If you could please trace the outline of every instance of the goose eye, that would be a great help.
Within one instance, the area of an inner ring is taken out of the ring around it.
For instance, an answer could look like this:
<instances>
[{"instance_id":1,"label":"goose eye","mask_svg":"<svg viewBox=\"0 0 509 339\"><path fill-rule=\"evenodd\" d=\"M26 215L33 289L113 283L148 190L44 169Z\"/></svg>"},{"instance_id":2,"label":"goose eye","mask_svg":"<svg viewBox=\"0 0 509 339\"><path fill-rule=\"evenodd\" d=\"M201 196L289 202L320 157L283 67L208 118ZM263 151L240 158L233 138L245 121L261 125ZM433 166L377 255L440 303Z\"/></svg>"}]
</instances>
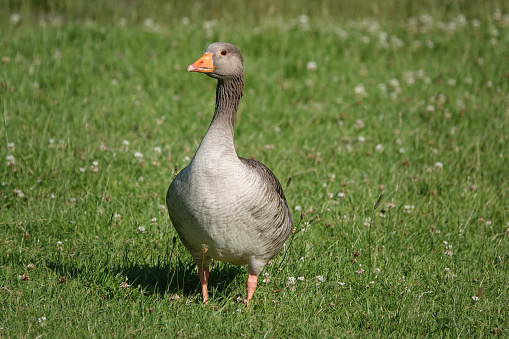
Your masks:
<instances>
[{"instance_id":1,"label":"goose eye","mask_svg":"<svg viewBox=\"0 0 509 339\"><path fill-rule=\"evenodd\" d=\"M224 56L227 55L227 51L225 50L223 50L219 53Z\"/></svg>"}]
</instances>

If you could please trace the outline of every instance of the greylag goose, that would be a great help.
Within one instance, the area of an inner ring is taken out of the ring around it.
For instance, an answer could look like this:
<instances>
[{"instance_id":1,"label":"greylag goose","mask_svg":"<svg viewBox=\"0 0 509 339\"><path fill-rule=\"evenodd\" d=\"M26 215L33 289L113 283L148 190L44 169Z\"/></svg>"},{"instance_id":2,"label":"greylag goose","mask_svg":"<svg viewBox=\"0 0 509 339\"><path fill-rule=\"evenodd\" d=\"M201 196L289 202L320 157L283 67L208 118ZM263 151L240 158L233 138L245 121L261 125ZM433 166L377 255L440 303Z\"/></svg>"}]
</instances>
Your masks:
<instances>
[{"instance_id":1,"label":"greylag goose","mask_svg":"<svg viewBox=\"0 0 509 339\"><path fill-rule=\"evenodd\" d=\"M209 266L212 259L238 265L248 265L247 292L247 305L252 298L257 285L258 276L269 260L279 253L293 227L293 221L280 183L271 171L263 164L255 160L238 157L234 145L234 122L240 99L243 95L244 80L243 59L237 47L226 42L217 42L208 46L204 54L195 62L187 67L187 71L204 73L217 80L216 99L214 116L206 133L189 165L179 172L172 182L167 192L166 201L170 218L182 242L191 254L198 268L203 301L208 301L207 283L209 278Z\"/></svg>"}]
</instances>

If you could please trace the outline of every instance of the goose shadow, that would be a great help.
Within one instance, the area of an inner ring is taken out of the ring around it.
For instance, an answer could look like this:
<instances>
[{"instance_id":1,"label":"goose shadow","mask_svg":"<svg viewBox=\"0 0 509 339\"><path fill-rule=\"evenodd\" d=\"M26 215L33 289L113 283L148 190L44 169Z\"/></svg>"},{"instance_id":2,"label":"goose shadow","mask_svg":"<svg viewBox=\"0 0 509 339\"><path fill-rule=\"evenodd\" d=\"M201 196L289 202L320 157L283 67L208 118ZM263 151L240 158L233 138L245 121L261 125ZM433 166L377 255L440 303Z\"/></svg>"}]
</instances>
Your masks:
<instances>
[{"instance_id":1,"label":"goose shadow","mask_svg":"<svg viewBox=\"0 0 509 339\"><path fill-rule=\"evenodd\" d=\"M156 294L162 297L175 294L186 297L195 297L201 300L201 292L200 281L197 268L193 260L190 258L184 262L178 258L173 262L161 265L137 264L129 265L115 270L112 274L125 276L131 286L143 289L144 293L150 295ZM236 276L245 274L245 268L226 264L219 264L212 262L208 284L208 288L211 298L223 298L221 297L230 298L234 290L229 285L234 281Z\"/></svg>"},{"instance_id":2,"label":"goose shadow","mask_svg":"<svg viewBox=\"0 0 509 339\"><path fill-rule=\"evenodd\" d=\"M147 295L157 295L164 298L175 294L183 297L201 299L201 288L196 265L190 256L178 256L173 253L165 260L159 260L152 264L135 262L124 255L124 259L104 262L100 267L93 263L86 265L80 265L76 263L56 262L50 262L46 261L45 266L67 280L79 280L86 286L101 286L107 281L114 280L120 282L125 281L133 288L139 288ZM210 297L218 299L228 299L232 297L235 289L230 288L230 284L235 280L236 276L246 274L245 268L221 263L213 262L210 271L210 276L208 284ZM107 297L113 297L113 292L108 292Z\"/></svg>"}]
</instances>

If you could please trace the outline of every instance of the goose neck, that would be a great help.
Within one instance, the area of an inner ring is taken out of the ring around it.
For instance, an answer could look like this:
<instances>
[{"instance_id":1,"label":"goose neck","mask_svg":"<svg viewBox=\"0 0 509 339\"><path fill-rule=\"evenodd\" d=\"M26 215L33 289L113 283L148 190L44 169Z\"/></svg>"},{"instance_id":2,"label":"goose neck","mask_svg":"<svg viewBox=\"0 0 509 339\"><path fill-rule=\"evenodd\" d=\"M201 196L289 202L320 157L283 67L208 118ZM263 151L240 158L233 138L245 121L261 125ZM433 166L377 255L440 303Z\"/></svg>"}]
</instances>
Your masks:
<instances>
[{"instance_id":1,"label":"goose neck","mask_svg":"<svg viewBox=\"0 0 509 339\"><path fill-rule=\"evenodd\" d=\"M211 125L219 124L228 126L229 129L233 132L234 123L240 100L243 94L244 81L242 77L234 77L236 78L220 79L219 78L216 90L216 102L214 116L212 120Z\"/></svg>"}]
</instances>

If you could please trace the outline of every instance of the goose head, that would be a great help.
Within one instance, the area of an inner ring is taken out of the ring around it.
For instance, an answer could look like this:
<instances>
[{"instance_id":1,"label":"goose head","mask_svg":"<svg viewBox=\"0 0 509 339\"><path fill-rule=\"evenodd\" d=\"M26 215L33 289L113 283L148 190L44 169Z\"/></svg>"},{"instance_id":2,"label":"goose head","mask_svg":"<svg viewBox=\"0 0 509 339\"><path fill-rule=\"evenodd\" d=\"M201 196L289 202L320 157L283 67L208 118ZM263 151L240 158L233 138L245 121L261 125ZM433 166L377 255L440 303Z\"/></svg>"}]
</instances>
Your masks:
<instances>
[{"instance_id":1,"label":"goose head","mask_svg":"<svg viewBox=\"0 0 509 339\"><path fill-rule=\"evenodd\" d=\"M241 54L237 47L231 44L224 42L215 42L208 46L202 56L192 64L187 67L187 72L197 72L204 73L211 77L222 80L225 80L229 78L236 78L243 77L243 59Z\"/></svg>"}]
</instances>

